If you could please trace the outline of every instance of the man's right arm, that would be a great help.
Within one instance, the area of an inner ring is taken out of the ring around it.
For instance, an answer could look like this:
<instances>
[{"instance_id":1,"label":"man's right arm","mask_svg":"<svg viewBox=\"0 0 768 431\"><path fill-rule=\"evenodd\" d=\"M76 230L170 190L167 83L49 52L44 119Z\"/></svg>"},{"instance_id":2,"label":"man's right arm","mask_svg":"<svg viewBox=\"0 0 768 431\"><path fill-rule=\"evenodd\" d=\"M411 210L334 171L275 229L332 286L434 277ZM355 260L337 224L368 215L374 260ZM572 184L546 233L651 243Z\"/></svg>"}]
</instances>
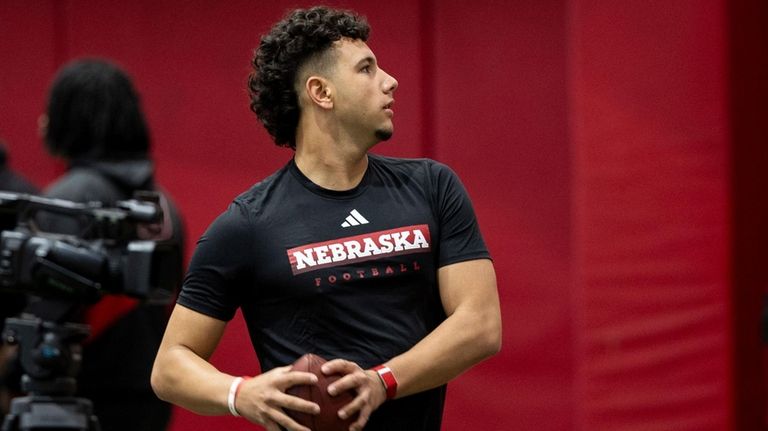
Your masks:
<instances>
[{"instance_id":1,"label":"man's right arm","mask_svg":"<svg viewBox=\"0 0 768 431\"><path fill-rule=\"evenodd\" d=\"M205 415L229 415L227 401L230 388L235 377L219 371L208 361L219 342L226 326L226 322L213 318L180 305L176 305L169 322L152 371L151 384L158 397L197 413ZM316 377L309 373L291 371L289 366L274 369L248 380L241 384L235 406L239 414L252 422L263 425L269 431L279 431L279 424L291 431L310 431L291 420L284 412L283 407L308 413L317 413L319 409L318 405L284 394L287 388L295 385L316 383Z\"/></svg>"}]
</instances>

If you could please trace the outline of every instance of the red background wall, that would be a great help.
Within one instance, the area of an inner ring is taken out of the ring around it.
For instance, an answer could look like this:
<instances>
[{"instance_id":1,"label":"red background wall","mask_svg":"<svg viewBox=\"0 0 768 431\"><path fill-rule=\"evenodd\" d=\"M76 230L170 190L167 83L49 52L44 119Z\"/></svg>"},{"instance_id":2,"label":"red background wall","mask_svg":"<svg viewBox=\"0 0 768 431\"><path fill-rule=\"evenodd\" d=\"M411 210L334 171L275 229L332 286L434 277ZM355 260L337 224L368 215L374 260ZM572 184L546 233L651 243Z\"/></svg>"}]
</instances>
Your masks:
<instances>
[{"instance_id":1,"label":"red background wall","mask_svg":"<svg viewBox=\"0 0 768 431\"><path fill-rule=\"evenodd\" d=\"M500 354L451 382L444 429L633 430L764 429L765 383L758 321L764 289L768 238L764 185L766 180L767 8L764 0L609 2L594 0L442 1L329 1L365 13L373 27L371 45L384 68L398 78L395 138L377 147L376 152L410 157L429 156L448 163L459 173L472 196L487 241L495 259L504 318L504 347ZM274 146L249 110L245 84L249 61L259 36L288 9L307 2L191 1L1 0L0 11L0 136L8 142L13 167L43 186L62 172L62 165L45 154L35 128L51 77L64 62L83 55L106 56L122 64L136 80L152 130L159 178L182 207L191 244L233 196L282 165L292 154ZM258 367L239 316L230 326L214 360L225 372L250 374ZM180 409L175 413L173 430L253 429L240 419L199 417Z\"/></svg>"}]
</instances>

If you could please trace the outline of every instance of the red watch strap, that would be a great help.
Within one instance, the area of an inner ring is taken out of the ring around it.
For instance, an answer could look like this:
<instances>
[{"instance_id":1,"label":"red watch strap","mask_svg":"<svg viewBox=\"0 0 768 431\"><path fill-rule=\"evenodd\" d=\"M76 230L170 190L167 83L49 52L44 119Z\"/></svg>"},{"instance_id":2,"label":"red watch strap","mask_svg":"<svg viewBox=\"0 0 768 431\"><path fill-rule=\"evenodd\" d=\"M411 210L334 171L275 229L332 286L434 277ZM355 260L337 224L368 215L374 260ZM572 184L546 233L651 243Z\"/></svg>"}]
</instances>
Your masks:
<instances>
[{"instance_id":1,"label":"red watch strap","mask_svg":"<svg viewBox=\"0 0 768 431\"><path fill-rule=\"evenodd\" d=\"M384 365L380 365L373 368L379 376L385 388L386 392L387 399L392 399L396 396L398 383L393 373L390 368Z\"/></svg>"}]
</instances>

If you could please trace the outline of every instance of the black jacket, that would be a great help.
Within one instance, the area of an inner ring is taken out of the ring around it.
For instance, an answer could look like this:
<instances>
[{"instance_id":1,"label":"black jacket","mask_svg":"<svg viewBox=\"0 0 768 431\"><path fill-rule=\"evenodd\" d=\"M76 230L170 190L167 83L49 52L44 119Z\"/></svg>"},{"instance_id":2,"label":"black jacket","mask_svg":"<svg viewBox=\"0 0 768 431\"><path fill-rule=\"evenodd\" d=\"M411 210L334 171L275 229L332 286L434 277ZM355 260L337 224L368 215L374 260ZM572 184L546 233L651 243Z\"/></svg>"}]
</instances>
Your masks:
<instances>
[{"instance_id":1,"label":"black jacket","mask_svg":"<svg viewBox=\"0 0 768 431\"><path fill-rule=\"evenodd\" d=\"M83 362L78 384L82 395L93 399L97 405L105 392L126 391L151 393L150 378L152 365L166 325L170 309L170 305L140 305L118 320L105 331L85 344L83 352ZM46 189L44 196L81 202L99 201L107 207L117 201L131 198L137 190L157 190L152 162L148 160L138 160L111 162L82 160L73 162L66 174ZM43 214L38 217L38 225L45 231L77 235L82 229L75 220ZM169 202L175 240L181 253L184 248L184 236L182 222L177 209L165 192ZM46 311L37 310L35 314L53 312L56 320L81 320L84 312L82 307L70 308L63 319L60 309L48 302Z\"/></svg>"}]
</instances>

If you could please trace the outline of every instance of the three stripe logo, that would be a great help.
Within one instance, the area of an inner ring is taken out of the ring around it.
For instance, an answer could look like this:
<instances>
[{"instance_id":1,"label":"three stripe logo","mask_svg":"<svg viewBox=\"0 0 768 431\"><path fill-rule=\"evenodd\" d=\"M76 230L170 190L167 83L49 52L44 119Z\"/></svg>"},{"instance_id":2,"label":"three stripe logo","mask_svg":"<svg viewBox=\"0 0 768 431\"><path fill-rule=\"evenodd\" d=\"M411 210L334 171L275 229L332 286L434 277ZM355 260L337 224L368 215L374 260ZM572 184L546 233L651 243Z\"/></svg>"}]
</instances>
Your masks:
<instances>
[{"instance_id":1,"label":"three stripe logo","mask_svg":"<svg viewBox=\"0 0 768 431\"><path fill-rule=\"evenodd\" d=\"M361 225L370 223L365 217L363 217L356 209L350 210L350 215L346 217L345 221L340 225L344 228Z\"/></svg>"}]
</instances>

